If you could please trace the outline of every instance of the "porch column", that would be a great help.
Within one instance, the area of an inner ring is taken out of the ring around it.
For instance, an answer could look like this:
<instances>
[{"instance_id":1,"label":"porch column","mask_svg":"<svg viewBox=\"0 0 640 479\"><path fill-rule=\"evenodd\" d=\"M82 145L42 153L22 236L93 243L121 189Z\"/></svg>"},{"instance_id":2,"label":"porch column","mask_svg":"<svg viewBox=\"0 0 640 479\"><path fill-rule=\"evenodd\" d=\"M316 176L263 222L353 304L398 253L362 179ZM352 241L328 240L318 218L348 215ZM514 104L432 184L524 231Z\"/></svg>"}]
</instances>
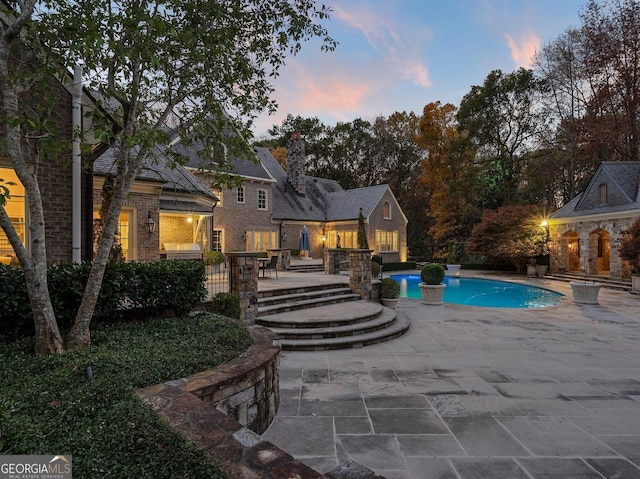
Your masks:
<instances>
[{"instance_id":1,"label":"porch column","mask_svg":"<svg viewBox=\"0 0 640 479\"><path fill-rule=\"evenodd\" d=\"M258 304L258 275L257 252L231 252L225 254L229 259L229 269L228 282L229 292L237 296L239 299L241 310L240 319L246 321L251 324L254 324L257 316Z\"/></svg>"},{"instance_id":2,"label":"porch column","mask_svg":"<svg viewBox=\"0 0 640 479\"><path fill-rule=\"evenodd\" d=\"M372 284L371 254L373 250L365 249L356 249L354 250L349 250L349 265L350 287L355 294L360 294L361 299L371 300Z\"/></svg>"}]
</instances>

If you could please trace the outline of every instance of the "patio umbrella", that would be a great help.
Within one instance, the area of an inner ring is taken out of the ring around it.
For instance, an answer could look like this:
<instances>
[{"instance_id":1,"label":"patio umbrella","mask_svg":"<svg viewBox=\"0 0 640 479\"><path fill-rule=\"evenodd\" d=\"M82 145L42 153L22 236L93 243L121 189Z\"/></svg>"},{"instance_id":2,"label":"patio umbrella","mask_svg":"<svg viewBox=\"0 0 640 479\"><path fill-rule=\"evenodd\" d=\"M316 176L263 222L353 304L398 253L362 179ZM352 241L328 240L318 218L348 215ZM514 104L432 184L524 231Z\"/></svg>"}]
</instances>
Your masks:
<instances>
[{"instance_id":1,"label":"patio umbrella","mask_svg":"<svg viewBox=\"0 0 640 479\"><path fill-rule=\"evenodd\" d=\"M308 232L306 226L303 226L302 230L301 231L299 243L299 250L302 251L309 251L310 247Z\"/></svg>"}]
</instances>

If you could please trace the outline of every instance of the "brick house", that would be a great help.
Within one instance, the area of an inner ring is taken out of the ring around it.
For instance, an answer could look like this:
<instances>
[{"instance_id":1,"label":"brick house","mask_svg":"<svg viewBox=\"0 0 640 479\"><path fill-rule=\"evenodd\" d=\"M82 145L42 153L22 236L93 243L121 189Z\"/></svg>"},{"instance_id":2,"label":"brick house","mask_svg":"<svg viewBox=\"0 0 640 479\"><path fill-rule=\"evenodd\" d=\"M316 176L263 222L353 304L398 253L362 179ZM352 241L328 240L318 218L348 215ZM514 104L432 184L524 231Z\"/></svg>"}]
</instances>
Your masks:
<instances>
[{"instance_id":1,"label":"brick house","mask_svg":"<svg viewBox=\"0 0 640 479\"><path fill-rule=\"evenodd\" d=\"M257 162L250 159L232 160L234 173L242 178L242 186L215 193L222 199L215 208L213 234L213 244L221 251L264 251L276 249L298 249L301 230L305 225L309 233L311 257L322 258L323 247L335 248L339 240L342 248L355 248L360 208L363 213L370 248L387 262L405 261L407 256L406 237L407 220L389 186L383 185L348 190L344 190L333 180L308 176L304 171L305 160L304 141L299 135L294 135L288 145L288 174L266 148L255 148ZM194 175L207 184L207 172L200 169L197 155L192 154L187 166Z\"/></svg>"},{"instance_id":2,"label":"brick house","mask_svg":"<svg viewBox=\"0 0 640 479\"><path fill-rule=\"evenodd\" d=\"M552 272L567 271L581 271L590 275L609 274L613 277L622 277L627 278L631 276L631 267L628 261L623 260L619 257L618 250L623 233L640 215L640 162L623 162L601 162L584 191L550 216L548 221L551 244L550 253L550 268Z\"/></svg>"}]
</instances>

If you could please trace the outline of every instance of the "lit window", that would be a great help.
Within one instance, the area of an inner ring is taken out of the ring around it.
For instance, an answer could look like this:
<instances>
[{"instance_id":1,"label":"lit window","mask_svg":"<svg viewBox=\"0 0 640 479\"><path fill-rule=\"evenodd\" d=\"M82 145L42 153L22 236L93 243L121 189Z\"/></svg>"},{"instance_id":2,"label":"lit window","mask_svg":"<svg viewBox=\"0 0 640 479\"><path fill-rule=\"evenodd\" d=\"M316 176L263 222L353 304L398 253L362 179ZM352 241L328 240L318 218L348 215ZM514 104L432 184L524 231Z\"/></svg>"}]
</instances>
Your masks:
<instances>
[{"instance_id":1,"label":"lit window","mask_svg":"<svg viewBox=\"0 0 640 479\"><path fill-rule=\"evenodd\" d=\"M375 234L376 240L376 250L379 252L392 252L398 251L398 232L394 231L376 230Z\"/></svg>"},{"instance_id":2,"label":"lit window","mask_svg":"<svg viewBox=\"0 0 640 479\"><path fill-rule=\"evenodd\" d=\"M357 231L330 231L328 234L328 248L338 248L338 234L340 238L340 248L357 248Z\"/></svg>"},{"instance_id":3,"label":"lit window","mask_svg":"<svg viewBox=\"0 0 640 479\"><path fill-rule=\"evenodd\" d=\"M131 215L131 211L123 210L119 216L118 224L114 240L120 244L125 261L135 259L132 254L131 245L131 233L132 223L130 219ZM93 214L94 226L94 242L94 254L97 247L102 227L102 221L98 210L94 210Z\"/></svg>"},{"instance_id":4,"label":"lit window","mask_svg":"<svg viewBox=\"0 0 640 479\"><path fill-rule=\"evenodd\" d=\"M261 210L267 210L267 191L265 190L259 189L258 192L258 209Z\"/></svg>"},{"instance_id":5,"label":"lit window","mask_svg":"<svg viewBox=\"0 0 640 479\"><path fill-rule=\"evenodd\" d=\"M274 231L247 231L246 246L247 251L252 252L262 252L268 250L277 248L277 233Z\"/></svg>"},{"instance_id":6,"label":"lit window","mask_svg":"<svg viewBox=\"0 0 640 479\"><path fill-rule=\"evenodd\" d=\"M390 204L389 202L385 202L383 206L383 215L384 219L391 219L391 215Z\"/></svg>"},{"instance_id":7,"label":"lit window","mask_svg":"<svg viewBox=\"0 0 640 479\"><path fill-rule=\"evenodd\" d=\"M5 210L23 245L26 244L26 214L25 189L12 168L0 168L0 177L3 181L1 184L9 189L10 197L6 201ZM6 257L15 256L14 251L4 231L0 228L0 257ZM14 183L12 186L7 183Z\"/></svg>"},{"instance_id":8,"label":"lit window","mask_svg":"<svg viewBox=\"0 0 640 479\"><path fill-rule=\"evenodd\" d=\"M237 203L245 204L245 191L243 186L237 188Z\"/></svg>"}]
</instances>

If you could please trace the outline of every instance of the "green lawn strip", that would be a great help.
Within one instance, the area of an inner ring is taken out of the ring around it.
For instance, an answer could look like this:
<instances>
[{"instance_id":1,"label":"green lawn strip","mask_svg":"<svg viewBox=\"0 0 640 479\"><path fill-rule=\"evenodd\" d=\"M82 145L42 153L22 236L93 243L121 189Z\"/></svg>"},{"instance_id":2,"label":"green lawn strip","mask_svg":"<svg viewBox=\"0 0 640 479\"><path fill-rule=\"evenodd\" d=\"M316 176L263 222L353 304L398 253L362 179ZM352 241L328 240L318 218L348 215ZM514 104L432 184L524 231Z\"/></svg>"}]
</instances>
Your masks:
<instances>
[{"instance_id":1,"label":"green lawn strip","mask_svg":"<svg viewBox=\"0 0 640 479\"><path fill-rule=\"evenodd\" d=\"M91 478L226 478L224 471L210 461L209 456L172 428L147 405L141 402L135 394L134 389L184 377L220 365L242 354L252 342L248 330L236 321L209 313L181 318L159 319L100 327L92 333L92 347L88 350L46 357L34 356L32 341L25 341L0 345L0 454L72 454L74 477ZM91 365L93 380L87 380L84 371Z\"/></svg>"}]
</instances>

